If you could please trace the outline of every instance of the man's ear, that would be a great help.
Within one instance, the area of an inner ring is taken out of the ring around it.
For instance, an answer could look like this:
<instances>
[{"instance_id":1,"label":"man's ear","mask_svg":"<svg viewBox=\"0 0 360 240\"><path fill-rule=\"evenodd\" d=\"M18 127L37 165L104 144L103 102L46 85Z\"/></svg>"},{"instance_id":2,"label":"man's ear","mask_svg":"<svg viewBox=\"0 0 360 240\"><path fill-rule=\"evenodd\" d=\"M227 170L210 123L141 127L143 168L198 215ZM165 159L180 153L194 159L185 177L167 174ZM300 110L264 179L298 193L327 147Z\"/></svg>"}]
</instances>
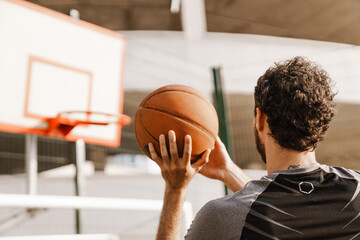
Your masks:
<instances>
[{"instance_id":1,"label":"man's ear","mask_svg":"<svg viewBox=\"0 0 360 240\"><path fill-rule=\"evenodd\" d=\"M262 112L259 108L256 108L255 122L255 126L258 132L262 131L263 130L266 123L267 118L266 114Z\"/></svg>"}]
</instances>

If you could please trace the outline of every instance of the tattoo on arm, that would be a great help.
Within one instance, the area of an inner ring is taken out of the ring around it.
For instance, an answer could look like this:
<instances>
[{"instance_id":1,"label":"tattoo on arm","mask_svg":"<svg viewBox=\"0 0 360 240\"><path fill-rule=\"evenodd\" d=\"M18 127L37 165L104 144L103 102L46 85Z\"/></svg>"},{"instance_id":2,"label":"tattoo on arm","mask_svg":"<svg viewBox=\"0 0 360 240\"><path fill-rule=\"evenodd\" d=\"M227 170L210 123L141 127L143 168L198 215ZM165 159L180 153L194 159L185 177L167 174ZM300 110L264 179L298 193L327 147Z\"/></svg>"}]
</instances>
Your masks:
<instances>
[{"instance_id":1,"label":"tattoo on arm","mask_svg":"<svg viewBox=\"0 0 360 240\"><path fill-rule=\"evenodd\" d=\"M288 170L296 169L300 168L300 165L290 165L288 168Z\"/></svg>"}]
</instances>

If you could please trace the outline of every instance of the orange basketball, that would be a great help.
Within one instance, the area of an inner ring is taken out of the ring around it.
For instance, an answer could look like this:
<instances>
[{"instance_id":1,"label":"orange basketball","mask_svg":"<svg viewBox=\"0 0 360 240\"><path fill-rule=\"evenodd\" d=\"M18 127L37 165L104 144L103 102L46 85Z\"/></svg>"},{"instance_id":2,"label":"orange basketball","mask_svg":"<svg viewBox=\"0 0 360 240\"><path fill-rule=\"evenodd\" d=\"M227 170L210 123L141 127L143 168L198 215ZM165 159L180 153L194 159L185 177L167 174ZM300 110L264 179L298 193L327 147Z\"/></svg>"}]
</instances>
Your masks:
<instances>
[{"instance_id":1,"label":"orange basketball","mask_svg":"<svg viewBox=\"0 0 360 240\"><path fill-rule=\"evenodd\" d=\"M211 149L214 145L215 139L218 134L218 119L217 114L212 104L207 100L205 96L195 89L186 86L178 85L169 85L158 89L147 96L140 105L136 113L135 122L135 132L138 143L143 152L150 157L145 144L153 143L158 154L160 153L159 142L159 136L163 133L166 137L167 142L169 129L175 131L179 156L182 156L184 145L184 137L189 134L192 138L192 153L191 160L195 161L201 157L202 153L208 149Z\"/></svg>"}]
</instances>

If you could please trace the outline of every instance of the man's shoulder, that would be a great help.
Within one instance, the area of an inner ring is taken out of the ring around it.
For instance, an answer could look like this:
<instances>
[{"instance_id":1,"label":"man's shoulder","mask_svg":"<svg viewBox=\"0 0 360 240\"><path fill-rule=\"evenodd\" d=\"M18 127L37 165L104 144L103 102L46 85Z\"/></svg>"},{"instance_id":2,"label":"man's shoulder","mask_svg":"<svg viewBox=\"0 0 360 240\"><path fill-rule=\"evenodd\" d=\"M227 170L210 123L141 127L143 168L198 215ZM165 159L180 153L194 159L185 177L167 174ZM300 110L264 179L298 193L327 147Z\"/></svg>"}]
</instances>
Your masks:
<instances>
[{"instance_id":1,"label":"man's shoulder","mask_svg":"<svg viewBox=\"0 0 360 240\"><path fill-rule=\"evenodd\" d=\"M236 205L241 204L234 196L236 195L234 194L215 199L208 202L203 206L199 212L199 214L201 214L212 215L212 214L216 215L216 218L221 217L219 218L225 217L224 215L230 214L234 214L234 207L236 207Z\"/></svg>"},{"instance_id":2,"label":"man's shoulder","mask_svg":"<svg viewBox=\"0 0 360 240\"><path fill-rule=\"evenodd\" d=\"M217 239L239 239L241 235L241 230L245 223L246 216L250 210L252 204L260 193L265 190L271 179L267 178L262 178L261 180L251 181L241 190L227 196L210 201L203 206L197 214L188 232L186 239L195 239L200 240L204 239L208 240Z\"/></svg>"},{"instance_id":3,"label":"man's shoulder","mask_svg":"<svg viewBox=\"0 0 360 240\"><path fill-rule=\"evenodd\" d=\"M249 207L254 200L256 200L257 196L263 192L276 177L268 175L263 177L259 180L253 180L247 183L243 189L238 191L233 194L223 197L212 200L205 204L203 208L205 210L215 211L220 210L226 210L230 209L232 211L238 207L244 208L245 204Z\"/></svg>"},{"instance_id":4,"label":"man's shoulder","mask_svg":"<svg viewBox=\"0 0 360 240\"><path fill-rule=\"evenodd\" d=\"M358 170L354 170L343 167L336 166L320 165L320 168L324 171L328 173L332 173L337 175L340 177L350 179L355 179L359 181L360 181L360 171Z\"/></svg>"},{"instance_id":5,"label":"man's shoulder","mask_svg":"<svg viewBox=\"0 0 360 240\"><path fill-rule=\"evenodd\" d=\"M240 239L240 234L239 225L242 226L246 216L244 204L235 197L235 194L230 195L210 201L204 205L196 215L195 219L193 221L185 239L207 240L228 239Z\"/></svg>"},{"instance_id":6,"label":"man's shoulder","mask_svg":"<svg viewBox=\"0 0 360 240\"><path fill-rule=\"evenodd\" d=\"M206 203L201 209L197 215L204 215L213 219L218 219L221 221L228 219L232 221L231 219L240 219L246 216L251 207L251 204L255 201L259 194L266 190L267 186L274 180L270 177L265 177L261 178L263 179L250 181L243 189L238 191L233 194L223 197L212 200Z\"/></svg>"}]
</instances>

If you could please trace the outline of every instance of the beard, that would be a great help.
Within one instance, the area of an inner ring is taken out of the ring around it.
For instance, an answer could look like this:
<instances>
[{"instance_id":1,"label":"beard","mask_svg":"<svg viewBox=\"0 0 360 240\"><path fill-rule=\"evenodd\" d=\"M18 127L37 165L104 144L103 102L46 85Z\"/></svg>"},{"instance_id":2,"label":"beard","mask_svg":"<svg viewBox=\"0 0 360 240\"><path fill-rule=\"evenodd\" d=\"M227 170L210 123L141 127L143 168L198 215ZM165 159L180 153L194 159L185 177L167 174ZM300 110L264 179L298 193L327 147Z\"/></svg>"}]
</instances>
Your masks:
<instances>
[{"instance_id":1,"label":"beard","mask_svg":"<svg viewBox=\"0 0 360 240\"><path fill-rule=\"evenodd\" d=\"M262 161L266 164L266 157L264 144L262 143L259 137L259 135L257 130L254 126L255 139L256 145L257 150L261 157Z\"/></svg>"}]
</instances>

